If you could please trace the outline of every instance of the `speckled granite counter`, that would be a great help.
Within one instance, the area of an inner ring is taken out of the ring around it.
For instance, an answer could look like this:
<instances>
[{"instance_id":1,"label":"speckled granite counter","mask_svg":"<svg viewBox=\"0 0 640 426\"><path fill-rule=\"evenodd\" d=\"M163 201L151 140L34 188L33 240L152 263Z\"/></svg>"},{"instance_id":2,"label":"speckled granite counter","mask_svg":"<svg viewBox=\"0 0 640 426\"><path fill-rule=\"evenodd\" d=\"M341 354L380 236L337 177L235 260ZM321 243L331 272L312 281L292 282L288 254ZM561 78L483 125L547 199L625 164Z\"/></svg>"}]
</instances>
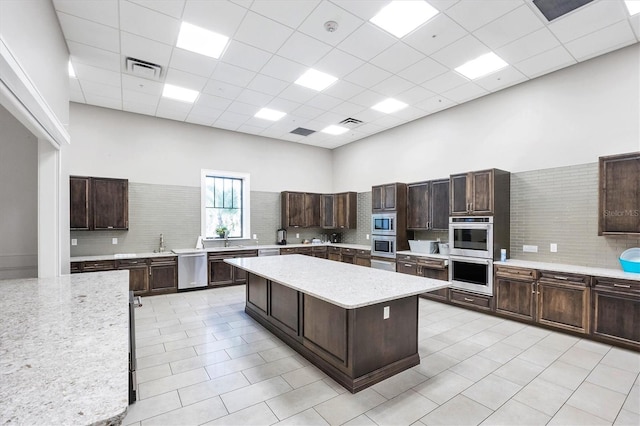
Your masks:
<instances>
[{"instance_id":1,"label":"speckled granite counter","mask_svg":"<svg viewBox=\"0 0 640 426\"><path fill-rule=\"evenodd\" d=\"M600 268L563 264L549 263L512 259L503 262L499 261L494 262L494 265L500 265L518 267L541 270L579 274L585 275L632 280L640 281L640 274L636 273L630 273L620 270L604 268Z\"/></svg>"},{"instance_id":2,"label":"speckled granite counter","mask_svg":"<svg viewBox=\"0 0 640 426\"><path fill-rule=\"evenodd\" d=\"M27 279L0 281L0 378L0 424L30 425L37 424L48 425L119 424L126 413L128 402L128 329L129 325L128 306L128 271L115 271L73 275L47 279Z\"/></svg>"},{"instance_id":3,"label":"speckled granite counter","mask_svg":"<svg viewBox=\"0 0 640 426\"><path fill-rule=\"evenodd\" d=\"M224 261L253 273L346 309L352 309L415 295L442 288L448 287L448 282L375 269L301 255L257 257L230 259Z\"/></svg>"}]
</instances>

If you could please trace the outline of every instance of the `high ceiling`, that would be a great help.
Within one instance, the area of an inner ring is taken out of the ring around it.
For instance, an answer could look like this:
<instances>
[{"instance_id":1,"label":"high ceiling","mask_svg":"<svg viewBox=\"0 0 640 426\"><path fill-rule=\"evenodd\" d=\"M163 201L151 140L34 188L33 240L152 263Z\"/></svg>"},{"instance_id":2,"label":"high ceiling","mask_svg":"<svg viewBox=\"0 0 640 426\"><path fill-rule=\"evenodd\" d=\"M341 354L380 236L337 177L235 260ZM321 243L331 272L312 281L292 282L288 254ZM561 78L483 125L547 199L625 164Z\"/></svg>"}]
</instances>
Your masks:
<instances>
[{"instance_id":1,"label":"high ceiling","mask_svg":"<svg viewBox=\"0 0 640 426\"><path fill-rule=\"evenodd\" d=\"M596 0L549 22L531 0L427 0L439 13L400 40L369 21L389 0L53 0L77 78L70 78L71 101L328 148L334 148L402 124L640 41L640 14L631 16L623 0ZM182 21L231 37L228 46L219 60L175 47ZM503 69L473 81L464 77L453 69L487 52L493 52L509 64ZM334 84L320 92L297 85L295 81L310 67L338 78ZM191 104L162 97L164 83L199 91L198 99ZM162 66L158 78L129 73L125 59L129 57ZM390 97L408 104L406 108L388 115L370 108L375 104ZM319 131L351 117L362 122L348 125L349 132L336 136ZM287 114L277 122L253 117L264 106ZM307 136L289 133L299 127L317 131ZM337 29L331 33L324 28L327 21L337 22Z\"/></svg>"}]
</instances>

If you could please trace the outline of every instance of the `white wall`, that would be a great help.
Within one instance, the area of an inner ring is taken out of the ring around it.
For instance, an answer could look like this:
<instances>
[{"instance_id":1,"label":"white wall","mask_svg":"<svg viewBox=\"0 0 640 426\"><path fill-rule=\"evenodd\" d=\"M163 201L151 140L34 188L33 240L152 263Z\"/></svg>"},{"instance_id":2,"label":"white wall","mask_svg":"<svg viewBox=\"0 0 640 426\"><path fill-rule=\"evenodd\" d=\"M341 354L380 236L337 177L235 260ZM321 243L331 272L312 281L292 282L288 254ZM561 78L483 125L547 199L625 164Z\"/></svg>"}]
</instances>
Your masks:
<instances>
[{"instance_id":1,"label":"white wall","mask_svg":"<svg viewBox=\"0 0 640 426\"><path fill-rule=\"evenodd\" d=\"M251 174L251 190L259 191L301 190L315 192L330 192L332 188L332 152L327 149L169 120L80 104L70 103L70 131L72 138L71 146L68 150L70 174L109 177L126 178L133 182L200 187L200 172L202 168L228 171L247 172Z\"/></svg>"},{"instance_id":2,"label":"white wall","mask_svg":"<svg viewBox=\"0 0 640 426\"><path fill-rule=\"evenodd\" d=\"M408 182L447 177L453 173L496 167L515 172L595 162L599 156L640 150L640 44L631 46L449 109L339 148L334 151L334 190L369 191L372 185L395 181Z\"/></svg>"},{"instance_id":3,"label":"white wall","mask_svg":"<svg viewBox=\"0 0 640 426\"><path fill-rule=\"evenodd\" d=\"M38 142L35 136L29 131L0 105L0 201L0 260L0 279L36 277L38 264L37 257L38 248L37 229L38 194L37 181L38 174L37 163Z\"/></svg>"}]
</instances>

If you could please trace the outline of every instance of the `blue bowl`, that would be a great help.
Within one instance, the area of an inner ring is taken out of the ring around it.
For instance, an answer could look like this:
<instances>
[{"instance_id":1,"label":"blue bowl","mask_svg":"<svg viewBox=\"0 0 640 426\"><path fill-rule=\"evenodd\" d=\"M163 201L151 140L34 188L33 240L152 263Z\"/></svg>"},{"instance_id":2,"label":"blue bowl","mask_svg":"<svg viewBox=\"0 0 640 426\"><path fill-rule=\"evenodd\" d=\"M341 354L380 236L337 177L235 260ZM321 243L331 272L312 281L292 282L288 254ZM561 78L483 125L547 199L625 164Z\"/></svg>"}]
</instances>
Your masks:
<instances>
[{"instance_id":1,"label":"blue bowl","mask_svg":"<svg viewBox=\"0 0 640 426\"><path fill-rule=\"evenodd\" d=\"M630 261L622 259L619 259L620 263L622 267L623 271L628 272L636 273L640 273L640 262Z\"/></svg>"},{"instance_id":2,"label":"blue bowl","mask_svg":"<svg viewBox=\"0 0 640 426\"><path fill-rule=\"evenodd\" d=\"M640 273L640 248L632 248L623 252L620 256L619 260L622 267L623 271L628 272L636 273Z\"/></svg>"}]
</instances>

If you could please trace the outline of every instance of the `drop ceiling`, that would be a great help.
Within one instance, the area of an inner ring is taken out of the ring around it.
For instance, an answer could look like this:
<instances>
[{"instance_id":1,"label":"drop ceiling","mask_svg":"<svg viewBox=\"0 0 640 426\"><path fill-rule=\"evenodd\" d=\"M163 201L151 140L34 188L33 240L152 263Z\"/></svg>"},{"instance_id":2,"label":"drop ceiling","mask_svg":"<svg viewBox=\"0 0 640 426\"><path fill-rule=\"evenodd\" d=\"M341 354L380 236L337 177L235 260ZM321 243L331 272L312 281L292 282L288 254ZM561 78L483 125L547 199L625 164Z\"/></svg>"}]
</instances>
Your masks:
<instances>
[{"instance_id":1,"label":"drop ceiling","mask_svg":"<svg viewBox=\"0 0 640 426\"><path fill-rule=\"evenodd\" d=\"M530 0L428 0L440 13L399 40L368 21L390 1L370 0L52 0L68 47L76 78L70 78L71 101L113 109L328 148L334 148L632 44L640 41L640 14L630 16L623 0L596 0L549 22ZM175 47L182 21L231 37L230 43L219 60ZM498 71L472 81L453 70L460 65L488 52L494 52L509 65ZM310 67L336 77L338 81L320 93L293 83ZM165 83L200 92L194 104L161 97ZM162 66L158 78L149 73L132 74L125 59L133 58ZM388 97L409 104L405 109L387 115L370 108ZM253 116L264 107L287 113L280 121L268 121ZM335 136L319 131L350 118L348 133ZM325 30L327 20L339 24L334 32ZM291 131L300 128L315 131L306 136Z\"/></svg>"}]
</instances>

